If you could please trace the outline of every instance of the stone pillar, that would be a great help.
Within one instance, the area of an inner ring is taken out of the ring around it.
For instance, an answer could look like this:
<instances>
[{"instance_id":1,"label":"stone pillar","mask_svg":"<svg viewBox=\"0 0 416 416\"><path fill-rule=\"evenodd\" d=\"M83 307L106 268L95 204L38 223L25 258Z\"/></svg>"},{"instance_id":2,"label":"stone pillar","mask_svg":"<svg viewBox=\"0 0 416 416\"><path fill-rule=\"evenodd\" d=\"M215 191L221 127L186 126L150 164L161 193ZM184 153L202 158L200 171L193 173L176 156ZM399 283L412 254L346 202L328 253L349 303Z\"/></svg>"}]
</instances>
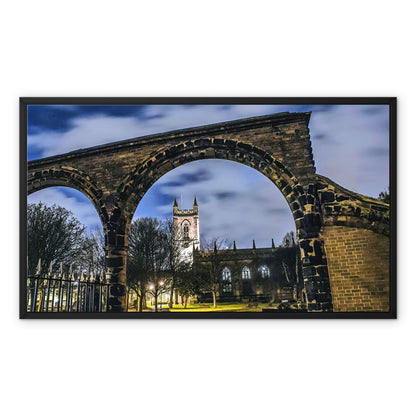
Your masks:
<instances>
[{"instance_id":1,"label":"stone pillar","mask_svg":"<svg viewBox=\"0 0 416 416\"><path fill-rule=\"evenodd\" d=\"M106 250L106 266L107 270L106 274L107 282L110 283L110 294L108 303L109 307L109 312L126 312L127 310L126 276L127 254L127 247L125 246L120 247L114 246L109 246Z\"/></svg>"},{"instance_id":2,"label":"stone pillar","mask_svg":"<svg viewBox=\"0 0 416 416\"><path fill-rule=\"evenodd\" d=\"M302 271L306 296L307 307L308 311L333 312L332 300L327 263L324 248L324 243L322 238L316 237L314 238L306 238L299 241L301 253L302 267Z\"/></svg>"}]
</instances>

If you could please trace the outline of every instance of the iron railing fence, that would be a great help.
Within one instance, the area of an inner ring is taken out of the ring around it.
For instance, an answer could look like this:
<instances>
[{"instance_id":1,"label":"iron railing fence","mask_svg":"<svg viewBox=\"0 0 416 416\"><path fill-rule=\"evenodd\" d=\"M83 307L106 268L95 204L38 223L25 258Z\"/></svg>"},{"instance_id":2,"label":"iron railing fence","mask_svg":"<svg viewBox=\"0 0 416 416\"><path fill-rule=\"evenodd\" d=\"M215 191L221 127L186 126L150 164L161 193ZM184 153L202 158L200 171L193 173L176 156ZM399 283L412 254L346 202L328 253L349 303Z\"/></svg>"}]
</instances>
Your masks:
<instances>
[{"instance_id":1,"label":"iron railing fence","mask_svg":"<svg viewBox=\"0 0 416 416\"><path fill-rule=\"evenodd\" d=\"M54 275L46 274L44 275L38 275L28 276L27 281L27 311L30 312L107 312L110 289L110 284L106 282L102 276L76 276L73 274L64 274Z\"/></svg>"}]
</instances>

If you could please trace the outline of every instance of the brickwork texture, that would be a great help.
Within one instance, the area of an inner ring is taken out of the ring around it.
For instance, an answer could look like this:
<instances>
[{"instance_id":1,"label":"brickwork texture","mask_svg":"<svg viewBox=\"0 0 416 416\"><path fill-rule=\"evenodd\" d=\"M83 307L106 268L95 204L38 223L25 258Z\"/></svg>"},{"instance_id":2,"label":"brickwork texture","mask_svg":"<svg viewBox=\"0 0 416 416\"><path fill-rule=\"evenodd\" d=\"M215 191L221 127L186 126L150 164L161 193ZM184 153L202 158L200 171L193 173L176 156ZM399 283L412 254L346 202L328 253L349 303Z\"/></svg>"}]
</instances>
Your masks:
<instances>
[{"instance_id":1,"label":"brickwork texture","mask_svg":"<svg viewBox=\"0 0 416 416\"><path fill-rule=\"evenodd\" d=\"M331 288L333 307L335 312L389 312L389 238L369 230L342 226L329 226L324 228L324 237Z\"/></svg>"}]
</instances>

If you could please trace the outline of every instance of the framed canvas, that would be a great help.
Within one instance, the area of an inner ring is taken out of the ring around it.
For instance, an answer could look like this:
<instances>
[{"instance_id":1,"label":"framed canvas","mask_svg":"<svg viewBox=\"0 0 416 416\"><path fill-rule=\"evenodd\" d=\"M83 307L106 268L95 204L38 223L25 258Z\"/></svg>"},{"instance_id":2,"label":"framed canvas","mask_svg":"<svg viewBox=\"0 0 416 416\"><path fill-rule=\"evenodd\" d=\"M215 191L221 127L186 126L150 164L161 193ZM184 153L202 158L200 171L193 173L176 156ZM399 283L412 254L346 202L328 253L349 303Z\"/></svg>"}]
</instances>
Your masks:
<instances>
[{"instance_id":1,"label":"framed canvas","mask_svg":"<svg viewBox=\"0 0 416 416\"><path fill-rule=\"evenodd\" d=\"M34 318L396 318L396 98L35 98L20 98L20 195L21 219L20 318Z\"/></svg>"}]
</instances>

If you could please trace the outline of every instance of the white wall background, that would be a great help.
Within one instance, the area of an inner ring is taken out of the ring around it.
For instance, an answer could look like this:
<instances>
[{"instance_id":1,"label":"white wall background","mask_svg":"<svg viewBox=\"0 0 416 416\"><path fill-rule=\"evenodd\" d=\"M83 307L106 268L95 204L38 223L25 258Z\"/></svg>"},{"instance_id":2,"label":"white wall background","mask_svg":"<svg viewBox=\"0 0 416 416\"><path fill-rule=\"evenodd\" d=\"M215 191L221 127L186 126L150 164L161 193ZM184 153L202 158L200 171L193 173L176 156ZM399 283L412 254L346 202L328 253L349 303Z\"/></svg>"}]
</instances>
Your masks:
<instances>
[{"instance_id":1,"label":"white wall background","mask_svg":"<svg viewBox=\"0 0 416 416\"><path fill-rule=\"evenodd\" d=\"M6 2L1 11L1 105L2 183L1 226L2 279L0 307L2 414L119 415L145 414L202 415L304 414L309 415L384 415L412 413L415 368L414 277L412 237L414 230L411 202L414 186L414 116L415 112L414 15L407 1L293 1L151 1L83 1L61 2L41 0ZM76 321L31 321L18 319L18 96L398 96L399 182L399 319L394 321L290 321L140 321L136 320Z\"/></svg>"}]
</instances>

